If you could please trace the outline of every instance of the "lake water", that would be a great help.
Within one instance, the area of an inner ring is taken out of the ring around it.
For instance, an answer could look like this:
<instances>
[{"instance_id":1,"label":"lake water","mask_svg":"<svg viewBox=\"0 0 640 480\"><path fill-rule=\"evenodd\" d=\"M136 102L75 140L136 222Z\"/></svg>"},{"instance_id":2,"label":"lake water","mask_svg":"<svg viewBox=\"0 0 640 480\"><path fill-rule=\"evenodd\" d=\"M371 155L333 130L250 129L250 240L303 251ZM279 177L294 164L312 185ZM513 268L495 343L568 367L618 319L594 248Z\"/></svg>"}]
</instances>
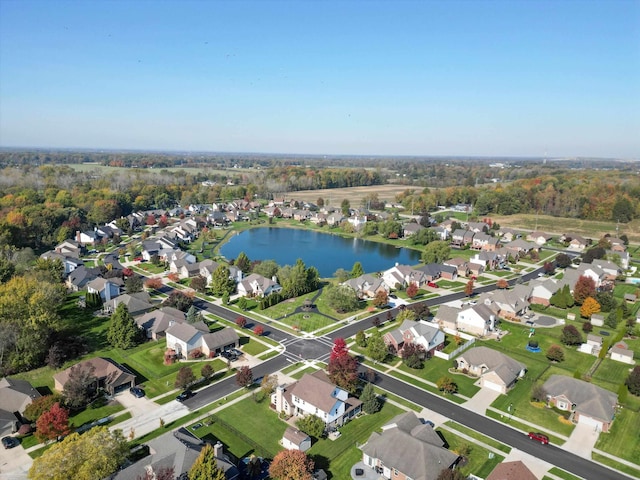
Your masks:
<instances>
[{"instance_id":1,"label":"lake water","mask_svg":"<svg viewBox=\"0 0 640 480\"><path fill-rule=\"evenodd\" d=\"M405 248L397 248L392 245L352 238L344 238L340 236L306 230L298 229L264 227L251 229L235 235L221 247L220 253L229 260L237 258L239 253L243 252L252 260L274 260L279 266L294 265L299 257L307 267L314 266L318 269L321 277L331 277L340 267L350 272L355 262L360 261L366 273L375 273L391 268L395 263L413 265L420 263L420 252Z\"/></svg>"}]
</instances>

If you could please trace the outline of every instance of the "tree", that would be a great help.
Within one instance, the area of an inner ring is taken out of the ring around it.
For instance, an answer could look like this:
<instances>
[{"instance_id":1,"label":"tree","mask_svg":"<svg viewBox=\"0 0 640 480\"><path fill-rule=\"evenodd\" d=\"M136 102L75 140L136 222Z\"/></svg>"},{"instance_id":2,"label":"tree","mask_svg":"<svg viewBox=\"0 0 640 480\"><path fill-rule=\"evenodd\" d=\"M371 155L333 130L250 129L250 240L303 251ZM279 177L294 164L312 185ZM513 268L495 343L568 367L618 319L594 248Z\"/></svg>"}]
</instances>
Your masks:
<instances>
[{"instance_id":1,"label":"tree","mask_svg":"<svg viewBox=\"0 0 640 480\"><path fill-rule=\"evenodd\" d=\"M347 354L331 358L330 358L327 369L327 373L329 378L334 384L347 391L353 393L356 389L358 380L358 376L357 372L358 368L358 362L356 358Z\"/></svg>"},{"instance_id":2,"label":"tree","mask_svg":"<svg viewBox=\"0 0 640 480\"><path fill-rule=\"evenodd\" d=\"M341 210L342 214L346 217L349 217L350 215L350 203L348 199L343 199L341 203Z\"/></svg>"},{"instance_id":3,"label":"tree","mask_svg":"<svg viewBox=\"0 0 640 480\"><path fill-rule=\"evenodd\" d=\"M251 269L251 262L245 252L240 252L234 263L236 267L240 269L243 273L243 274L247 274Z\"/></svg>"},{"instance_id":4,"label":"tree","mask_svg":"<svg viewBox=\"0 0 640 480\"><path fill-rule=\"evenodd\" d=\"M305 415L296 422L296 426L297 426L299 430L311 436L316 438L320 438L324 433L326 425L323 419L315 415Z\"/></svg>"},{"instance_id":5,"label":"tree","mask_svg":"<svg viewBox=\"0 0 640 480\"><path fill-rule=\"evenodd\" d=\"M339 268L334 272L333 277L335 277L338 282L338 283L342 283L350 279L351 277L350 272L342 268Z\"/></svg>"},{"instance_id":6,"label":"tree","mask_svg":"<svg viewBox=\"0 0 640 480\"><path fill-rule=\"evenodd\" d=\"M214 372L214 370L211 364L207 363L202 366L202 367L200 371L201 376L205 378L206 379L208 379L213 376Z\"/></svg>"},{"instance_id":7,"label":"tree","mask_svg":"<svg viewBox=\"0 0 640 480\"><path fill-rule=\"evenodd\" d=\"M334 340L332 348L330 355L330 360L335 360L336 358L348 355L349 353L348 347L344 338L339 337Z\"/></svg>"},{"instance_id":8,"label":"tree","mask_svg":"<svg viewBox=\"0 0 640 480\"><path fill-rule=\"evenodd\" d=\"M543 386L544 385L537 383L539 384L534 385L531 392L531 397L532 401L539 402L546 402L547 397L547 393Z\"/></svg>"},{"instance_id":9,"label":"tree","mask_svg":"<svg viewBox=\"0 0 640 480\"><path fill-rule=\"evenodd\" d=\"M253 330L254 334L258 336L262 336L264 332L264 328L260 325L256 325Z\"/></svg>"},{"instance_id":10,"label":"tree","mask_svg":"<svg viewBox=\"0 0 640 480\"><path fill-rule=\"evenodd\" d=\"M354 289L347 285L338 284L340 285L329 285L324 291L324 298L328 305L338 313L344 313L356 310L359 308L360 302Z\"/></svg>"},{"instance_id":11,"label":"tree","mask_svg":"<svg viewBox=\"0 0 640 480\"><path fill-rule=\"evenodd\" d=\"M556 362L562 362L564 359L564 351L561 346L556 344L552 344L548 349L546 353L546 357L551 361Z\"/></svg>"},{"instance_id":12,"label":"tree","mask_svg":"<svg viewBox=\"0 0 640 480\"><path fill-rule=\"evenodd\" d=\"M196 322L202 321L202 316L201 314L194 305L191 305L188 310L186 314L186 321L191 324L198 323Z\"/></svg>"},{"instance_id":13,"label":"tree","mask_svg":"<svg viewBox=\"0 0 640 480\"><path fill-rule=\"evenodd\" d=\"M269 395L277 388L278 384L278 376L275 374L270 375L266 374L262 377L261 385L261 389L265 394Z\"/></svg>"},{"instance_id":14,"label":"tree","mask_svg":"<svg viewBox=\"0 0 640 480\"><path fill-rule=\"evenodd\" d=\"M196 378L191 368L187 366L183 366L179 370L174 383L175 387L181 389L185 389L195 382Z\"/></svg>"},{"instance_id":15,"label":"tree","mask_svg":"<svg viewBox=\"0 0 640 480\"><path fill-rule=\"evenodd\" d=\"M634 207L631 201L625 196L619 196L613 206L612 210L611 219L612 221L626 223L630 221L634 218Z\"/></svg>"},{"instance_id":16,"label":"tree","mask_svg":"<svg viewBox=\"0 0 640 480\"><path fill-rule=\"evenodd\" d=\"M244 297L240 297L237 302L237 306L240 310L245 311L247 310L248 306L248 300Z\"/></svg>"},{"instance_id":17,"label":"tree","mask_svg":"<svg viewBox=\"0 0 640 480\"><path fill-rule=\"evenodd\" d=\"M188 480L225 480L224 470L218 467L213 447L209 444L206 444L202 449L198 457L188 472Z\"/></svg>"},{"instance_id":18,"label":"tree","mask_svg":"<svg viewBox=\"0 0 640 480\"><path fill-rule=\"evenodd\" d=\"M145 281L143 286L147 289L159 290L163 285L162 279L158 277L153 277L155 278L150 278Z\"/></svg>"},{"instance_id":19,"label":"tree","mask_svg":"<svg viewBox=\"0 0 640 480\"><path fill-rule=\"evenodd\" d=\"M254 265L252 272L261 275L266 278L273 278L277 273L279 268L277 263L273 260L264 260Z\"/></svg>"},{"instance_id":20,"label":"tree","mask_svg":"<svg viewBox=\"0 0 640 480\"><path fill-rule=\"evenodd\" d=\"M585 299L589 297L595 297L596 293L596 287L594 279L588 276L582 275L578 279L574 287L574 292L573 296L576 304L582 305Z\"/></svg>"},{"instance_id":21,"label":"tree","mask_svg":"<svg viewBox=\"0 0 640 480\"><path fill-rule=\"evenodd\" d=\"M200 293L205 293L206 291L207 285L207 281L204 277L200 275L197 275L191 279L190 283L190 287L196 291Z\"/></svg>"},{"instance_id":22,"label":"tree","mask_svg":"<svg viewBox=\"0 0 640 480\"><path fill-rule=\"evenodd\" d=\"M589 333L593 330L593 326L591 322L587 321L586 320L583 324L582 328L583 332L588 334Z\"/></svg>"},{"instance_id":23,"label":"tree","mask_svg":"<svg viewBox=\"0 0 640 480\"><path fill-rule=\"evenodd\" d=\"M508 281L502 278L496 282L496 284L497 288L502 289L507 289L509 286Z\"/></svg>"},{"instance_id":24,"label":"tree","mask_svg":"<svg viewBox=\"0 0 640 480\"><path fill-rule=\"evenodd\" d=\"M436 480L466 480L467 477L463 474L457 469L452 469L446 468L441 470Z\"/></svg>"},{"instance_id":25,"label":"tree","mask_svg":"<svg viewBox=\"0 0 640 480\"><path fill-rule=\"evenodd\" d=\"M212 274L211 285L211 291L213 295L222 297L225 293L231 295L235 290L236 286L235 281L230 276L230 270L226 265L220 264Z\"/></svg>"},{"instance_id":26,"label":"tree","mask_svg":"<svg viewBox=\"0 0 640 480\"><path fill-rule=\"evenodd\" d=\"M377 412L380 408L380 403L375 392L373 385L370 383L366 383L364 387L360 396L363 411L368 414L373 414Z\"/></svg>"},{"instance_id":27,"label":"tree","mask_svg":"<svg viewBox=\"0 0 640 480\"><path fill-rule=\"evenodd\" d=\"M583 343L582 335L580 333L574 325L569 324L563 328L561 338L561 342L566 345L577 345Z\"/></svg>"},{"instance_id":28,"label":"tree","mask_svg":"<svg viewBox=\"0 0 640 480\"><path fill-rule=\"evenodd\" d=\"M106 478L116 471L123 463L129 451L127 443L119 430L110 431L107 427L94 427L82 435L75 433L68 435L65 439L49 448L41 457L35 459L28 475L31 480L62 480L66 479L83 480L92 480Z\"/></svg>"},{"instance_id":29,"label":"tree","mask_svg":"<svg viewBox=\"0 0 640 480\"><path fill-rule=\"evenodd\" d=\"M583 318L591 318L592 314L600 312L601 308L599 303L592 297L588 297L584 300L580 309L580 313Z\"/></svg>"},{"instance_id":30,"label":"tree","mask_svg":"<svg viewBox=\"0 0 640 480\"><path fill-rule=\"evenodd\" d=\"M79 409L87 405L95 393L97 383L97 379L94 374L95 370L94 366L90 364L76 364L70 368L68 378L63 387L63 395L65 405L72 409Z\"/></svg>"},{"instance_id":31,"label":"tree","mask_svg":"<svg viewBox=\"0 0 640 480\"><path fill-rule=\"evenodd\" d=\"M564 268L562 269L569 267L571 264L571 257L565 253L561 253L556 256L555 262L559 269L560 268Z\"/></svg>"},{"instance_id":32,"label":"tree","mask_svg":"<svg viewBox=\"0 0 640 480\"><path fill-rule=\"evenodd\" d=\"M450 247L449 242L443 241L434 241L426 245L421 257L421 261L424 263L441 263L448 259L450 256L451 251Z\"/></svg>"},{"instance_id":33,"label":"tree","mask_svg":"<svg viewBox=\"0 0 640 480\"><path fill-rule=\"evenodd\" d=\"M173 466L161 466L156 468L148 467L145 471L145 473L136 477L136 480L175 480L175 472Z\"/></svg>"},{"instance_id":34,"label":"tree","mask_svg":"<svg viewBox=\"0 0 640 480\"><path fill-rule=\"evenodd\" d=\"M436 384L439 390L448 393L452 394L457 392L458 388L456 384L451 377L446 376L442 376L437 380Z\"/></svg>"},{"instance_id":35,"label":"tree","mask_svg":"<svg viewBox=\"0 0 640 480\"><path fill-rule=\"evenodd\" d=\"M412 299L417 295L418 291L418 287L415 282L411 282L406 289L406 293L409 298Z\"/></svg>"},{"instance_id":36,"label":"tree","mask_svg":"<svg viewBox=\"0 0 640 480\"><path fill-rule=\"evenodd\" d=\"M138 275L134 275L127 278L124 283L126 293L131 294L140 292L143 290L144 284L142 277Z\"/></svg>"},{"instance_id":37,"label":"tree","mask_svg":"<svg viewBox=\"0 0 640 480\"><path fill-rule=\"evenodd\" d=\"M241 387L249 387L253 382L253 374L252 369L247 366L243 366L236 372L236 384Z\"/></svg>"},{"instance_id":38,"label":"tree","mask_svg":"<svg viewBox=\"0 0 640 480\"><path fill-rule=\"evenodd\" d=\"M251 454L249 458L248 462L246 466L246 474L248 475L249 479L253 479L259 477L262 471L262 460L254 454Z\"/></svg>"},{"instance_id":39,"label":"tree","mask_svg":"<svg viewBox=\"0 0 640 480\"><path fill-rule=\"evenodd\" d=\"M402 349L402 359L405 364L410 368L415 369L421 369L424 365L425 351L423 346L421 345L406 341Z\"/></svg>"},{"instance_id":40,"label":"tree","mask_svg":"<svg viewBox=\"0 0 640 480\"><path fill-rule=\"evenodd\" d=\"M245 328L247 322L246 318L242 316L238 316L235 320L236 325L240 328Z\"/></svg>"},{"instance_id":41,"label":"tree","mask_svg":"<svg viewBox=\"0 0 640 480\"><path fill-rule=\"evenodd\" d=\"M69 423L69 411L61 407L60 403L56 401L49 410L44 412L38 419L36 423L36 436L41 442L47 440L53 440L68 435L71 431Z\"/></svg>"},{"instance_id":42,"label":"tree","mask_svg":"<svg viewBox=\"0 0 640 480\"><path fill-rule=\"evenodd\" d=\"M111 318L107 334L107 338L110 344L117 348L127 349L137 345L142 341L142 331L138 326L134 318L129 312L128 308L124 303L120 303Z\"/></svg>"},{"instance_id":43,"label":"tree","mask_svg":"<svg viewBox=\"0 0 640 480\"><path fill-rule=\"evenodd\" d=\"M382 362L388 357L389 351L380 331L379 330L375 330L368 340L366 349L367 351L367 355L376 362Z\"/></svg>"},{"instance_id":44,"label":"tree","mask_svg":"<svg viewBox=\"0 0 640 480\"><path fill-rule=\"evenodd\" d=\"M629 392L636 396L640 396L640 366L635 366L626 379L625 384L628 388Z\"/></svg>"},{"instance_id":45,"label":"tree","mask_svg":"<svg viewBox=\"0 0 640 480\"><path fill-rule=\"evenodd\" d=\"M163 306L172 307L177 309L183 312L187 312L189 308L193 305L193 292L185 292L174 290L169 296L168 298L163 301Z\"/></svg>"},{"instance_id":46,"label":"tree","mask_svg":"<svg viewBox=\"0 0 640 480\"><path fill-rule=\"evenodd\" d=\"M376 293L372 301L373 306L377 307L378 308L382 308L388 305L389 301L388 299L389 299L388 293L385 289L381 289L376 292Z\"/></svg>"},{"instance_id":47,"label":"tree","mask_svg":"<svg viewBox=\"0 0 640 480\"><path fill-rule=\"evenodd\" d=\"M313 480L314 463L312 459L308 457L305 453L299 450L291 450L285 449L276 454L269 467L269 476L275 480Z\"/></svg>"},{"instance_id":48,"label":"tree","mask_svg":"<svg viewBox=\"0 0 640 480\"><path fill-rule=\"evenodd\" d=\"M363 330L359 330L356 334L355 337L355 341L356 345L362 348L366 347L367 342L367 338L365 333Z\"/></svg>"},{"instance_id":49,"label":"tree","mask_svg":"<svg viewBox=\"0 0 640 480\"><path fill-rule=\"evenodd\" d=\"M465 295L469 297L473 295L474 289L474 282L473 280L469 280L465 286L464 291Z\"/></svg>"},{"instance_id":50,"label":"tree","mask_svg":"<svg viewBox=\"0 0 640 480\"><path fill-rule=\"evenodd\" d=\"M618 305L612 292L604 291L597 292L597 293L595 298L600 305L601 308L601 312L607 313L614 309Z\"/></svg>"},{"instance_id":51,"label":"tree","mask_svg":"<svg viewBox=\"0 0 640 480\"><path fill-rule=\"evenodd\" d=\"M350 277L353 278L357 278L365 274L362 264L358 261L357 260L354 264L350 273Z\"/></svg>"},{"instance_id":52,"label":"tree","mask_svg":"<svg viewBox=\"0 0 640 480\"><path fill-rule=\"evenodd\" d=\"M26 407L23 414L24 418L30 422L36 422L44 412L48 411L55 403L59 403L62 399L61 395L57 394L50 394L52 395L47 395L33 399L31 403Z\"/></svg>"}]
</instances>

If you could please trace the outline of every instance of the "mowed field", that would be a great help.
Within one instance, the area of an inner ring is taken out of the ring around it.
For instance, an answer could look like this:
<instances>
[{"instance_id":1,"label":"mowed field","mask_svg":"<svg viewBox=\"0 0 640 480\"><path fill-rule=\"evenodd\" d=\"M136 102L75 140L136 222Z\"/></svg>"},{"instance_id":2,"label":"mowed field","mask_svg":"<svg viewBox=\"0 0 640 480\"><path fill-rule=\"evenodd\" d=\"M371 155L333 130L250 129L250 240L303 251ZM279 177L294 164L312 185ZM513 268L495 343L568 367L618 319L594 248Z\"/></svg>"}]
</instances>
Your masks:
<instances>
[{"instance_id":1,"label":"mowed field","mask_svg":"<svg viewBox=\"0 0 640 480\"><path fill-rule=\"evenodd\" d=\"M319 190L306 190L291 192L287 195L293 199L315 203L320 196L325 200L325 205L339 207L343 200L347 199L352 207L358 207L362 205L362 199L367 196L375 193L381 201L395 201L396 195L410 189L419 192L424 188L413 186L390 184L371 186L342 188Z\"/></svg>"}]
</instances>

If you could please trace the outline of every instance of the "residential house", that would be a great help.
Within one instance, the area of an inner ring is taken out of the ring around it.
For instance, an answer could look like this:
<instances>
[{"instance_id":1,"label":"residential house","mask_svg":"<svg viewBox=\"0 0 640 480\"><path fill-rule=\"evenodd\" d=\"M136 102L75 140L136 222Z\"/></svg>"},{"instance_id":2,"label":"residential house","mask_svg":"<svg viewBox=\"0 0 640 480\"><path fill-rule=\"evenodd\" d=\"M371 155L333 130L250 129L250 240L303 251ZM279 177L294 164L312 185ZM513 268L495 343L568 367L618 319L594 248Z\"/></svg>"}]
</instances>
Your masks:
<instances>
[{"instance_id":1,"label":"residential house","mask_svg":"<svg viewBox=\"0 0 640 480\"><path fill-rule=\"evenodd\" d=\"M211 285L213 274L218 267L220 267L218 263L210 259L206 259L198 263L199 269L198 274L206 280L207 287Z\"/></svg>"},{"instance_id":2,"label":"residential house","mask_svg":"<svg viewBox=\"0 0 640 480\"><path fill-rule=\"evenodd\" d=\"M512 461L499 463L493 470L485 480L540 480L522 461L518 460L516 461Z\"/></svg>"},{"instance_id":3,"label":"residential house","mask_svg":"<svg viewBox=\"0 0 640 480\"><path fill-rule=\"evenodd\" d=\"M465 277L469 275L468 260L460 257L454 257L443 262L443 266L444 265L450 266L456 268L457 272L457 276L461 276Z\"/></svg>"},{"instance_id":4,"label":"residential house","mask_svg":"<svg viewBox=\"0 0 640 480\"><path fill-rule=\"evenodd\" d=\"M613 360L632 365L635 363L634 358L634 353L628 346L625 341L618 341L610 350L610 358Z\"/></svg>"},{"instance_id":5,"label":"residential house","mask_svg":"<svg viewBox=\"0 0 640 480\"><path fill-rule=\"evenodd\" d=\"M370 274L364 274L356 278L352 278L342 283L352 288L360 299L369 299L374 298L379 291L389 292L389 288L381 278Z\"/></svg>"},{"instance_id":6,"label":"residential house","mask_svg":"<svg viewBox=\"0 0 640 480\"><path fill-rule=\"evenodd\" d=\"M312 442L310 436L294 427L289 426L285 431L281 440L282 445L285 449L292 450L299 450L303 452L307 451L311 446Z\"/></svg>"},{"instance_id":7,"label":"residential house","mask_svg":"<svg viewBox=\"0 0 640 480\"><path fill-rule=\"evenodd\" d=\"M354 417L361 411L362 403L359 399L349 396L348 392L333 384L324 371L317 371L312 374L305 374L299 381L287 386L278 386L271 397L271 402L276 412L283 412L287 415L304 416L311 414L320 417L325 422L327 430L335 429Z\"/></svg>"},{"instance_id":8,"label":"residential house","mask_svg":"<svg viewBox=\"0 0 640 480\"><path fill-rule=\"evenodd\" d=\"M511 255L516 255L520 256L525 255L534 250L539 251L539 245L535 243L526 241L522 239L517 239L504 245L507 249Z\"/></svg>"},{"instance_id":9,"label":"residential house","mask_svg":"<svg viewBox=\"0 0 640 480\"><path fill-rule=\"evenodd\" d=\"M235 329L228 327L222 329L214 332L208 332L208 327L202 323L193 324L185 323L174 323L165 331L167 344L167 348L174 350L176 354L179 358L192 358L201 355L212 358L224 351L239 347L239 337Z\"/></svg>"},{"instance_id":10,"label":"residential house","mask_svg":"<svg viewBox=\"0 0 640 480\"><path fill-rule=\"evenodd\" d=\"M508 243L521 237L521 233L513 229L509 228L501 228L497 233L503 240L503 241Z\"/></svg>"},{"instance_id":11,"label":"residential house","mask_svg":"<svg viewBox=\"0 0 640 480\"><path fill-rule=\"evenodd\" d=\"M113 298L119 296L124 285L124 283L122 279L118 277L108 278L98 277L87 283L87 293L98 293L103 302L108 302Z\"/></svg>"},{"instance_id":12,"label":"residential house","mask_svg":"<svg viewBox=\"0 0 640 480\"><path fill-rule=\"evenodd\" d=\"M609 237L607 239L611 246L610 250L613 252L618 253L625 252L627 251L627 247L622 239L615 237Z\"/></svg>"},{"instance_id":13,"label":"residential house","mask_svg":"<svg viewBox=\"0 0 640 480\"><path fill-rule=\"evenodd\" d=\"M375 472L376 476L369 476L365 478L377 478L407 480L436 480L443 468L453 468L459 460L458 455L446 449L442 438L434 431L432 427L418 418L414 412L410 411L399 415L383 426L381 433L373 432L364 445L360 447L363 453L362 464Z\"/></svg>"},{"instance_id":14,"label":"residential house","mask_svg":"<svg viewBox=\"0 0 640 480\"><path fill-rule=\"evenodd\" d=\"M458 314L457 319L457 329L474 335L485 336L495 329L496 313L491 308L483 303L479 303L476 305L462 309Z\"/></svg>"},{"instance_id":15,"label":"residential house","mask_svg":"<svg viewBox=\"0 0 640 480\"><path fill-rule=\"evenodd\" d=\"M604 432L608 432L614 419L617 402L617 395L594 384L570 377L556 374L551 376L542 386L547 393L548 403L561 410L571 412L571 419L574 423L585 424Z\"/></svg>"},{"instance_id":16,"label":"residential house","mask_svg":"<svg viewBox=\"0 0 640 480\"><path fill-rule=\"evenodd\" d=\"M113 480L135 480L141 478L155 478L162 468L173 468L173 473L176 479L186 479L189 471L205 446L210 443L195 436L184 427L178 429L160 436L147 442L150 454L129 466L118 471L112 476ZM225 480L240 480L240 472L233 459L230 455L225 453L223 445L218 440L213 446L215 461L218 468L224 471Z\"/></svg>"},{"instance_id":17,"label":"residential house","mask_svg":"<svg viewBox=\"0 0 640 480\"><path fill-rule=\"evenodd\" d=\"M603 339L601 336L593 334L588 334L586 343L581 344L578 349L580 352L589 354L598 356L603 344Z\"/></svg>"},{"instance_id":18,"label":"residential house","mask_svg":"<svg viewBox=\"0 0 640 480\"><path fill-rule=\"evenodd\" d=\"M416 269L424 273L428 282L432 282L440 278L443 265L435 263L431 263L421 267L419 267Z\"/></svg>"},{"instance_id":19,"label":"residential house","mask_svg":"<svg viewBox=\"0 0 640 480\"><path fill-rule=\"evenodd\" d=\"M151 303L150 295L146 292L136 292L138 293L120 295L105 303L103 308L106 313L113 313L117 309L118 305L122 304L126 305L129 313L134 317L144 313L154 308L154 304Z\"/></svg>"},{"instance_id":20,"label":"residential house","mask_svg":"<svg viewBox=\"0 0 640 480\"><path fill-rule=\"evenodd\" d=\"M419 288L425 286L428 281L426 276L422 271L414 269L412 267L405 265L401 265L396 263L395 266L387 270L382 273L382 279L389 289L404 288L414 283Z\"/></svg>"},{"instance_id":21,"label":"residential house","mask_svg":"<svg viewBox=\"0 0 640 480\"><path fill-rule=\"evenodd\" d=\"M602 259L594 259L591 264L594 266L600 267L604 272L606 276L605 279L611 280L615 280L618 276L622 275L623 271L622 268L615 263L611 261Z\"/></svg>"},{"instance_id":22,"label":"residential house","mask_svg":"<svg viewBox=\"0 0 640 480\"><path fill-rule=\"evenodd\" d=\"M420 345L424 350L425 358L430 358L436 350L440 351L444 348L445 336L444 332L435 324L422 321L405 320L399 328L386 333L383 338L386 344L394 350L401 358L403 354L404 345L411 344Z\"/></svg>"},{"instance_id":23,"label":"residential house","mask_svg":"<svg viewBox=\"0 0 640 480\"><path fill-rule=\"evenodd\" d=\"M332 227L334 227L340 225L345 219L344 215L341 212L337 211L327 215L326 220L328 225Z\"/></svg>"},{"instance_id":24,"label":"residential house","mask_svg":"<svg viewBox=\"0 0 640 480\"><path fill-rule=\"evenodd\" d=\"M240 281L237 285L237 292L240 296L251 297L263 297L282 291L282 288L275 279L269 279L258 274L252 273Z\"/></svg>"},{"instance_id":25,"label":"residential house","mask_svg":"<svg viewBox=\"0 0 640 480\"><path fill-rule=\"evenodd\" d=\"M86 360L55 374L54 375L54 387L57 391L62 392L66 383L69 379L72 369L80 369L86 372L91 371L96 380L92 388L95 390L104 389L109 395L113 395L135 385L135 375L123 366L109 358L96 357L91 359Z\"/></svg>"},{"instance_id":26,"label":"residential house","mask_svg":"<svg viewBox=\"0 0 640 480\"><path fill-rule=\"evenodd\" d=\"M72 257L79 258L82 254L84 250L83 246L78 242L71 239L67 239L54 247L54 251L62 255Z\"/></svg>"},{"instance_id":27,"label":"residential house","mask_svg":"<svg viewBox=\"0 0 640 480\"><path fill-rule=\"evenodd\" d=\"M467 229L475 233L487 233L489 228L488 224L487 224L483 222L468 222L467 227Z\"/></svg>"},{"instance_id":28,"label":"residential house","mask_svg":"<svg viewBox=\"0 0 640 480\"><path fill-rule=\"evenodd\" d=\"M458 315L461 311L461 309L446 304L439 306L434 316L434 322L438 324L443 330L452 331L457 331L457 323Z\"/></svg>"},{"instance_id":29,"label":"residential house","mask_svg":"<svg viewBox=\"0 0 640 480\"><path fill-rule=\"evenodd\" d=\"M141 329L145 331L146 337L155 340L165 337L167 328L168 330L172 325L186 322L186 317L185 313L172 307L162 307L162 308L145 313L135 318L137 324Z\"/></svg>"},{"instance_id":30,"label":"residential house","mask_svg":"<svg viewBox=\"0 0 640 480\"><path fill-rule=\"evenodd\" d=\"M451 246L455 248L461 248L465 246L465 235L467 231L459 228L459 229L454 230L451 235Z\"/></svg>"},{"instance_id":31,"label":"residential house","mask_svg":"<svg viewBox=\"0 0 640 480\"><path fill-rule=\"evenodd\" d=\"M576 251L581 251L585 249L589 243L589 241L583 237L578 235L569 235L565 234L563 241L569 240L567 247L568 249Z\"/></svg>"},{"instance_id":32,"label":"residential house","mask_svg":"<svg viewBox=\"0 0 640 480\"><path fill-rule=\"evenodd\" d=\"M472 261L468 263L468 275L471 276L476 277L476 278L484 273L484 266L481 264Z\"/></svg>"},{"instance_id":33,"label":"residential house","mask_svg":"<svg viewBox=\"0 0 640 480\"><path fill-rule=\"evenodd\" d=\"M8 435L17 432L21 424L26 422L23 416L25 409L30 405L32 401L40 397L40 393L30 385L29 381L4 377L0 379L0 436Z\"/></svg>"},{"instance_id":34,"label":"residential house","mask_svg":"<svg viewBox=\"0 0 640 480\"><path fill-rule=\"evenodd\" d=\"M457 369L466 373L480 377L480 384L482 388L486 388L497 391L504 394L515 385L516 381L524 376L526 369L525 365L498 351L484 346L481 346L468 349L456 358Z\"/></svg>"},{"instance_id":35,"label":"residential house","mask_svg":"<svg viewBox=\"0 0 640 480\"><path fill-rule=\"evenodd\" d=\"M582 262L577 268L570 268L566 269L563 279L563 284L568 283L572 292L578 280L582 275L593 279L596 288L600 288L604 284L611 281L607 279L607 274L599 266Z\"/></svg>"},{"instance_id":36,"label":"residential house","mask_svg":"<svg viewBox=\"0 0 640 480\"><path fill-rule=\"evenodd\" d=\"M529 285L531 288L531 293L528 300L531 304L537 304L546 306L550 306L550 299L560 288L560 284L553 279L549 278L537 278L530 281Z\"/></svg>"},{"instance_id":37,"label":"residential house","mask_svg":"<svg viewBox=\"0 0 640 480\"><path fill-rule=\"evenodd\" d=\"M458 275L458 270L457 268L450 265L442 264L440 270L440 277L443 279L454 281L457 279Z\"/></svg>"},{"instance_id":38,"label":"residential house","mask_svg":"<svg viewBox=\"0 0 640 480\"><path fill-rule=\"evenodd\" d=\"M89 245L94 246L98 244L104 237L99 233L95 230L88 230L83 232L79 231L76 231L75 241L84 246Z\"/></svg>"},{"instance_id":39,"label":"residential house","mask_svg":"<svg viewBox=\"0 0 640 480\"><path fill-rule=\"evenodd\" d=\"M425 228L421 225L415 222L411 222L406 224L403 226L403 237L409 237L413 235L419 231Z\"/></svg>"},{"instance_id":40,"label":"residential house","mask_svg":"<svg viewBox=\"0 0 640 480\"><path fill-rule=\"evenodd\" d=\"M552 239L552 235L539 231L533 231L526 235L526 240L533 242L540 246L545 244Z\"/></svg>"},{"instance_id":41,"label":"residential house","mask_svg":"<svg viewBox=\"0 0 640 480\"><path fill-rule=\"evenodd\" d=\"M590 322L592 326L596 326L600 327L604 325L605 316L604 315L599 313L596 313L591 315Z\"/></svg>"},{"instance_id":42,"label":"residential house","mask_svg":"<svg viewBox=\"0 0 640 480\"><path fill-rule=\"evenodd\" d=\"M444 241L448 240L449 238L450 231L443 226L438 226L430 228L438 235L439 240Z\"/></svg>"},{"instance_id":43,"label":"residential house","mask_svg":"<svg viewBox=\"0 0 640 480\"><path fill-rule=\"evenodd\" d=\"M101 273L100 269L96 267L88 268L82 265L70 272L65 281L65 284L68 289L73 292L77 292L86 289L88 283L97 278L98 278Z\"/></svg>"},{"instance_id":44,"label":"residential house","mask_svg":"<svg viewBox=\"0 0 640 480\"><path fill-rule=\"evenodd\" d=\"M485 294L480 297L479 302L489 306L502 317L509 320L519 320L527 311L530 304L526 299L530 297L531 287L526 285L517 285L513 290L498 290Z\"/></svg>"},{"instance_id":45,"label":"residential house","mask_svg":"<svg viewBox=\"0 0 640 480\"><path fill-rule=\"evenodd\" d=\"M499 239L485 233L480 232L475 234L472 241L471 248L477 250L494 251L498 248L499 244Z\"/></svg>"},{"instance_id":46,"label":"residential house","mask_svg":"<svg viewBox=\"0 0 640 480\"><path fill-rule=\"evenodd\" d=\"M48 251L40 255L41 258L52 261L58 260L62 263L63 267L63 271L64 275L67 275L79 268L84 266L84 262L79 258L69 254L65 254L59 253L55 251Z\"/></svg>"},{"instance_id":47,"label":"residential house","mask_svg":"<svg viewBox=\"0 0 640 480\"><path fill-rule=\"evenodd\" d=\"M365 216L352 216L347 219L347 220L353 227L356 231L358 231L362 229L366 223L367 221L367 217Z\"/></svg>"}]
</instances>

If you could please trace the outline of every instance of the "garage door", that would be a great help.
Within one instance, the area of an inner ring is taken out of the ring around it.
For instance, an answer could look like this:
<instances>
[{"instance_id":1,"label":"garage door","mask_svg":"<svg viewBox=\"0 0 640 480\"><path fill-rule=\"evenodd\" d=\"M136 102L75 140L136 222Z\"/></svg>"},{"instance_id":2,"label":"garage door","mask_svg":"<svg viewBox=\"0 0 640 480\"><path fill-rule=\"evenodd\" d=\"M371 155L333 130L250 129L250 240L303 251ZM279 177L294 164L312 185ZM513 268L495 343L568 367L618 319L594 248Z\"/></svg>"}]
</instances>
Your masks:
<instances>
[{"instance_id":1,"label":"garage door","mask_svg":"<svg viewBox=\"0 0 640 480\"><path fill-rule=\"evenodd\" d=\"M503 386L486 379L485 378L482 382L482 387L485 387L491 390L497 391L498 392L503 393Z\"/></svg>"},{"instance_id":2,"label":"garage door","mask_svg":"<svg viewBox=\"0 0 640 480\"><path fill-rule=\"evenodd\" d=\"M595 429L596 427L601 430L602 430L602 422L600 421L587 416L581 415L579 415L578 420L578 424L588 425L594 428Z\"/></svg>"}]
</instances>

